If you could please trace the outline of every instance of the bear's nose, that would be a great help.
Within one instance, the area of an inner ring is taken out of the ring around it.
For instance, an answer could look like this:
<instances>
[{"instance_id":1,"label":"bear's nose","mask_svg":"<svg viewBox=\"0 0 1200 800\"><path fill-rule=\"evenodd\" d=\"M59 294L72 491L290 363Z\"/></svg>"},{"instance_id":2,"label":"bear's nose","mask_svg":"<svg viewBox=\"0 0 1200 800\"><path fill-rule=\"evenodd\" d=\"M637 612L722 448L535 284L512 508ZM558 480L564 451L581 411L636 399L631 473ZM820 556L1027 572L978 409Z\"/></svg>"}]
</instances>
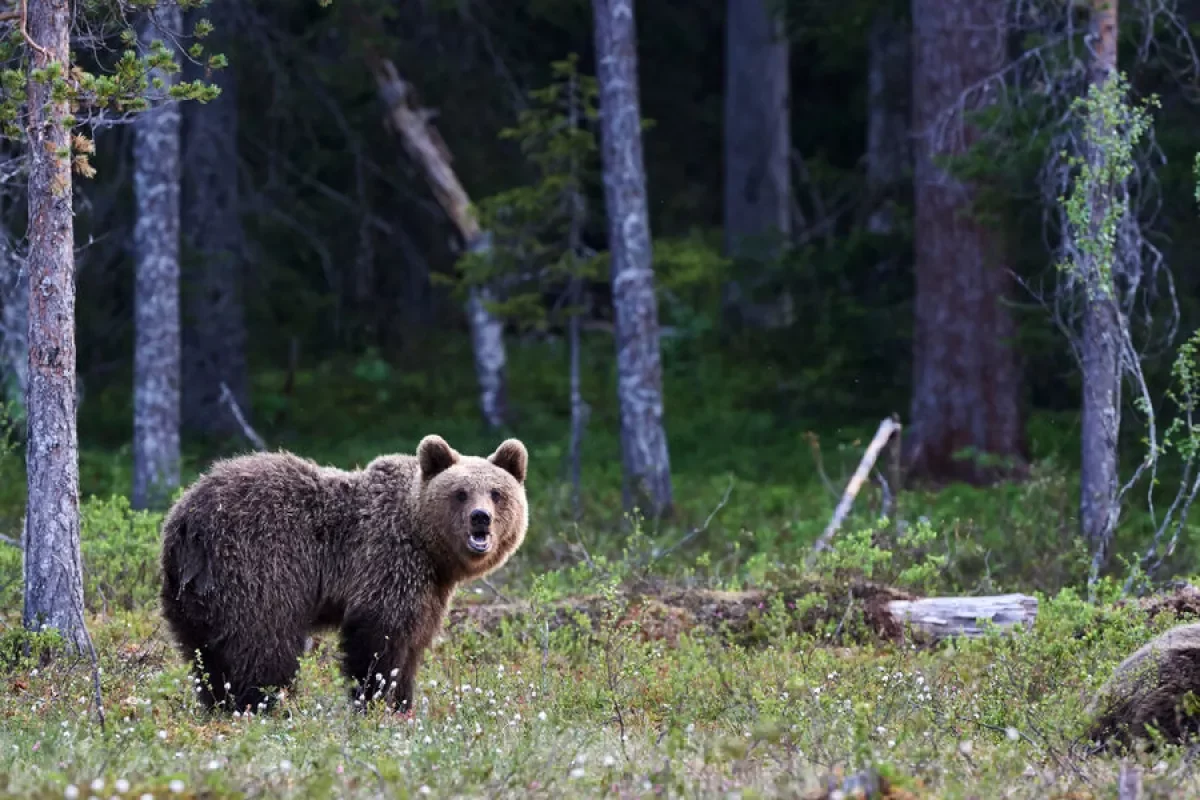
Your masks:
<instances>
[{"instance_id":1,"label":"bear's nose","mask_svg":"<svg viewBox=\"0 0 1200 800\"><path fill-rule=\"evenodd\" d=\"M477 528L484 528L489 526L491 521L491 514L485 510L481 509L476 509L470 513L469 519L471 526Z\"/></svg>"}]
</instances>

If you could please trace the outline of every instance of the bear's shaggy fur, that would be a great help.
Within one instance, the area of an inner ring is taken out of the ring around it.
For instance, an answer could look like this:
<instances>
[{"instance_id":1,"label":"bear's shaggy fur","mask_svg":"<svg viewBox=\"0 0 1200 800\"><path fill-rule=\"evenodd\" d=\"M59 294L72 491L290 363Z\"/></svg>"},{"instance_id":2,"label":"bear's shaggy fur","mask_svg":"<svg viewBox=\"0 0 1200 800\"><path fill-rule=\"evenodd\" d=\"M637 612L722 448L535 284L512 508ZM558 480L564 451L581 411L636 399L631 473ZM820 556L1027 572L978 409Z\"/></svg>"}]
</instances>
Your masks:
<instances>
[{"instance_id":1,"label":"bear's shaggy fur","mask_svg":"<svg viewBox=\"0 0 1200 800\"><path fill-rule=\"evenodd\" d=\"M523 542L529 521L525 484L528 453L520 440L506 440L487 458L459 455L439 436L426 436L414 455L381 456L357 472L325 467L288 453L260 453L219 461L174 504L163 524L161 608L185 659L191 660L200 680L198 694L206 706L256 710L274 705L265 690L291 686L309 632L324 625L340 627L345 672L361 705L378 696L400 711L411 707L415 675L424 652L441 625L454 587L499 568Z\"/></svg>"},{"instance_id":2,"label":"bear's shaggy fur","mask_svg":"<svg viewBox=\"0 0 1200 800\"><path fill-rule=\"evenodd\" d=\"M1190 691L1200 700L1200 624L1187 624L1170 629L1140 648L1121 663L1098 693L1090 708L1092 722L1087 737L1104 749L1109 743L1131 744L1133 739L1145 738L1151 725L1169 742L1181 743L1189 736L1200 732L1200 718L1184 699Z\"/></svg>"}]
</instances>

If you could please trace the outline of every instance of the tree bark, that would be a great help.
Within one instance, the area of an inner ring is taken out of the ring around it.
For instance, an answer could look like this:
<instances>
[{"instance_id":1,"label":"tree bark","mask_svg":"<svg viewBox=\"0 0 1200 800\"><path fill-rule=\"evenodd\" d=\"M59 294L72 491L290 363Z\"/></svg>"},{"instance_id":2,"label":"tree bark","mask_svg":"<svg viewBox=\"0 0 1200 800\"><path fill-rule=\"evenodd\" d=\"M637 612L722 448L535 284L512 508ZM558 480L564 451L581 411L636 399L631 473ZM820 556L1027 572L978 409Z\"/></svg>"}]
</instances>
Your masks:
<instances>
[{"instance_id":1,"label":"tree bark","mask_svg":"<svg viewBox=\"0 0 1200 800\"><path fill-rule=\"evenodd\" d=\"M879 234L891 233L895 228L895 194L904 181L912 161L910 140L911 54L909 30L906 24L888 9L882 9L876 13L869 30L868 53L868 88L866 174L870 208L867 223L867 230Z\"/></svg>"},{"instance_id":2,"label":"tree bark","mask_svg":"<svg viewBox=\"0 0 1200 800\"><path fill-rule=\"evenodd\" d=\"M134 134L134 184L137 212L134 232L135 266L135 317L133 483L132 505L139 509L164 506L180 481L180 384L181 360L179 290L180 223L180 110L175 101L168 101L137 118ZM163 5L154 16L145 14L140 22L139 37L145 48L163 37L160 28L170 35L181 30L181 16L177 5ZM174 75L156 69L150 77L162 79L165 91L174 81Z\"/></svg>"},{"instance_id":3,"label":"tree bark","mask_svg":"<svg viewBox=\"0 0 1200 800\"><path fill-rule=\"evenodd\" d=\"M204 76L188 62L189 79L204 78L220 87L220 96L207 103L187 103L183 110L182 221L186 256L183 267L183 366L182 419L184 427L205 434L236 435L240 428L221 402L220 383L227 384L241 408L250 414L243 293L243 231L239 214L236 79L231 67ZM188 29L201 17L213 22L217 50L227 46L237 22L237 0L216 0L209 6L188 12Z\"/></svg>"},{"instance_id":4,"label":"tree bark","mask_svg":"<svg viewBox=\"0 0 1200 800\"><path fill-rule=\"evenodd\" d=\"M401 137L408 154L422 170L436 198L459 231L468 250L490 256L492 245L490 233L482 230L468 195L452 167L448 150L430 121L428 112L410 106L411 91L390 60L371 57L371 64L383 103L388 111L390 125ZM507 415L506 374L506 350L503 335L503 322L488 309L487 304L494 299L493 290L487 286L469 288L466 310L480 394L481 414L489 427L498 428L505 423Z\"/></svg>"},{"instance_id":5,"label":"tree bark","mask_svg":"<svg viewBox=\"0 0 1200 800\"><path fill-rule=\"evenodd\" d=\"M973 217L977 188L950 176L935 163L935 158L963 153L978 136L957 113L946 126L941 115L951 112L971 87L996 74L1005 61L1004 5L984 0L913 0L914 47L913 82L914 127L918 140L915 162L915 274L916 280L912 420L906 458L912 477L943 481L962 480L981 484L1024 472L1027 460L1019 363L1012 342L1016 327L1003 303L1011 289L1001 234ZM968 97L967 110L979 108L991 101L976 94Z\"/></svg>"},{"instance_id":6,"label":"tree bark","mask_svg":"<svg viewBox=\"0 0 1200 800\"><path fill-rule=\"evenodd\" d=\"M30 0L28 4L28 36L38 47L31 47L28 107L29 299L28 325L29 369L26 403L28 424L27 459L28 507L23 537L25 590L23 621L28 629L54 628L82 655L90 646L82 615L83 593L80 535L75 379L76 375L74 253L70 132L62 120L71 113L67 99L55 99L51 85L33 80L31 72L58 63L64 75L69 71L71 13L68 0Z\"/></svg>"},{"instance_id":7,"label":"tree bark","mask_svg":"<svg viewBox=\"0 0 1200 800\"><path fill-rule=\"evenodd\" d=\"M724 95L724 209L725 247L727 255L766 262L777 257L791 232L789 47L782 25L769 0L728 0L726 26L726 61ZM726 288L726 306L740 321L754 327L787 326L791 321L791 299L786 291L776 293L768 303L755 303L746 293L755 289L754 280L732 281Z\"/></svg>"},{"instance_id":8,"label":"tree bark","mask_svg":"<svg viewBox=\"0 0 1200 800\"><path fill-rule=\"evenodd\" d=\"M1082 533L1093 554L1093 564L1098 569L1107 561L1108 549L1118 519L1118 439L1121 411L1121 365L1122 323L1110 275L1105 279L1100 267L1085 254L1088 263L1081 264L1085 296L1080 346L1082 377L1080 522ZM1090 82L1100 87L1117 74L1117 0L1092 0L1089 40L1093 49ZM1099 235L1113 200L1113 186L1093 185L1089 202L1092 238ZM1097 175L1107 155L1090 144L1084 156L1092 166L1093 173ZM1104 125L1104 119L1087 120L1088 125Z\"/></svg>"},{"instance_id":9,"label":"tree bark","mask_svg":"<svg viewBox=\"0 0 1200 800\"><path fill-rule=\"evenodd\" d=\"M633 0L593 0L597 73L600 97L602 166L604 177L615 325L625 505L637 505L654 517L671 512L672 494L668 448L663 421L664 412L658 314L652 266L652 247L647 209L646 184L641 137L641 123Z\"/></svg>"}]
</instances>

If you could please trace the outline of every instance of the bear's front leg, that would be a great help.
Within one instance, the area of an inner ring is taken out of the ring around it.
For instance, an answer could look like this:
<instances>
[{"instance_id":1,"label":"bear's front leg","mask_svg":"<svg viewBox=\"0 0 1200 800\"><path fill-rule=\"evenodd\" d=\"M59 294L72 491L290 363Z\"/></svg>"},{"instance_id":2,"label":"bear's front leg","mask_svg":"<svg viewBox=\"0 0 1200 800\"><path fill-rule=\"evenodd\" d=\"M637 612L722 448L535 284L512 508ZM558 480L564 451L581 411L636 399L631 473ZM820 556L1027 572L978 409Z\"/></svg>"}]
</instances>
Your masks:
<instances>
[{"instance_id":1,"label":"bear's front leg","mask_svg":"<svg viewBox=\"0 0 1200 800\"><path fill-rule=\"evenodd\" d=\"M416 673L421 654L415 652L408 638L396 633L405 629L403 625L388 625L366 615L349 614L341 627L345 672L351 683L351 696L360 710L365 710L367 703L374 699L382 699L393 709L403 713L411 709L413 699Z\"/></svg>"}]
</instances>

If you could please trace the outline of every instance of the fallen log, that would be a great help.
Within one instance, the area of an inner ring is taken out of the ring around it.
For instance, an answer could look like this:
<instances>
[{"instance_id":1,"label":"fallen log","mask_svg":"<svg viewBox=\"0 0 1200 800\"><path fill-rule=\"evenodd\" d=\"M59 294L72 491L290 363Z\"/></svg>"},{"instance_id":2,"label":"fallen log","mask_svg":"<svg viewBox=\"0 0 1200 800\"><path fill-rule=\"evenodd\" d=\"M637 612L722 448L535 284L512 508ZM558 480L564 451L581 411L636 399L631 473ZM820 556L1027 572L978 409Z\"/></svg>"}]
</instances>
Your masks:
<instances>
[{"instance_id":1,"label":"fallen log","mask_svg":"<svg viewBox=\"0 0 1200 800\"><path fill-rule=\"evenodd\" d=\"M927 598L913 601L899 600L887 603L887 610L902 624L906 623L935 639L957 636L976 637L983 635L993 626L1003 629L1019 625L1029 628L1037 617L1038 603L1036 598L1021 593L995 596Z\"/></svg>"},{"instance_id":2,"label":"fallen log","mask_svg":"<svg viewBox=\"0 0 1200 800\"><path fill-rule=\"evenodd\" d=\"M683 632L705 631L744 645L765 641L770 632L762 626L773 608L783 610L789 630L799 633L821 632L836 624L836 634L851 638L855 623L862 623L868 636L887 641L932 643L957 636L976 637L984 634L990 625L1002 630L1033 625L1039 607L1036 598L1017 594L989 597L919 598L893 588L862 582L846 587L815 582L784 589L736 591L661 588L649 591L619 593L616 597L590 596L570 598L536 609L528 603L487 603L452 607L447 624L450 629L467 628L492 634L506 625L528 624L537 619L537 630L594 627L600 624L637 625L640 639L676 641Z\"/></svg>"}]
</instances>

